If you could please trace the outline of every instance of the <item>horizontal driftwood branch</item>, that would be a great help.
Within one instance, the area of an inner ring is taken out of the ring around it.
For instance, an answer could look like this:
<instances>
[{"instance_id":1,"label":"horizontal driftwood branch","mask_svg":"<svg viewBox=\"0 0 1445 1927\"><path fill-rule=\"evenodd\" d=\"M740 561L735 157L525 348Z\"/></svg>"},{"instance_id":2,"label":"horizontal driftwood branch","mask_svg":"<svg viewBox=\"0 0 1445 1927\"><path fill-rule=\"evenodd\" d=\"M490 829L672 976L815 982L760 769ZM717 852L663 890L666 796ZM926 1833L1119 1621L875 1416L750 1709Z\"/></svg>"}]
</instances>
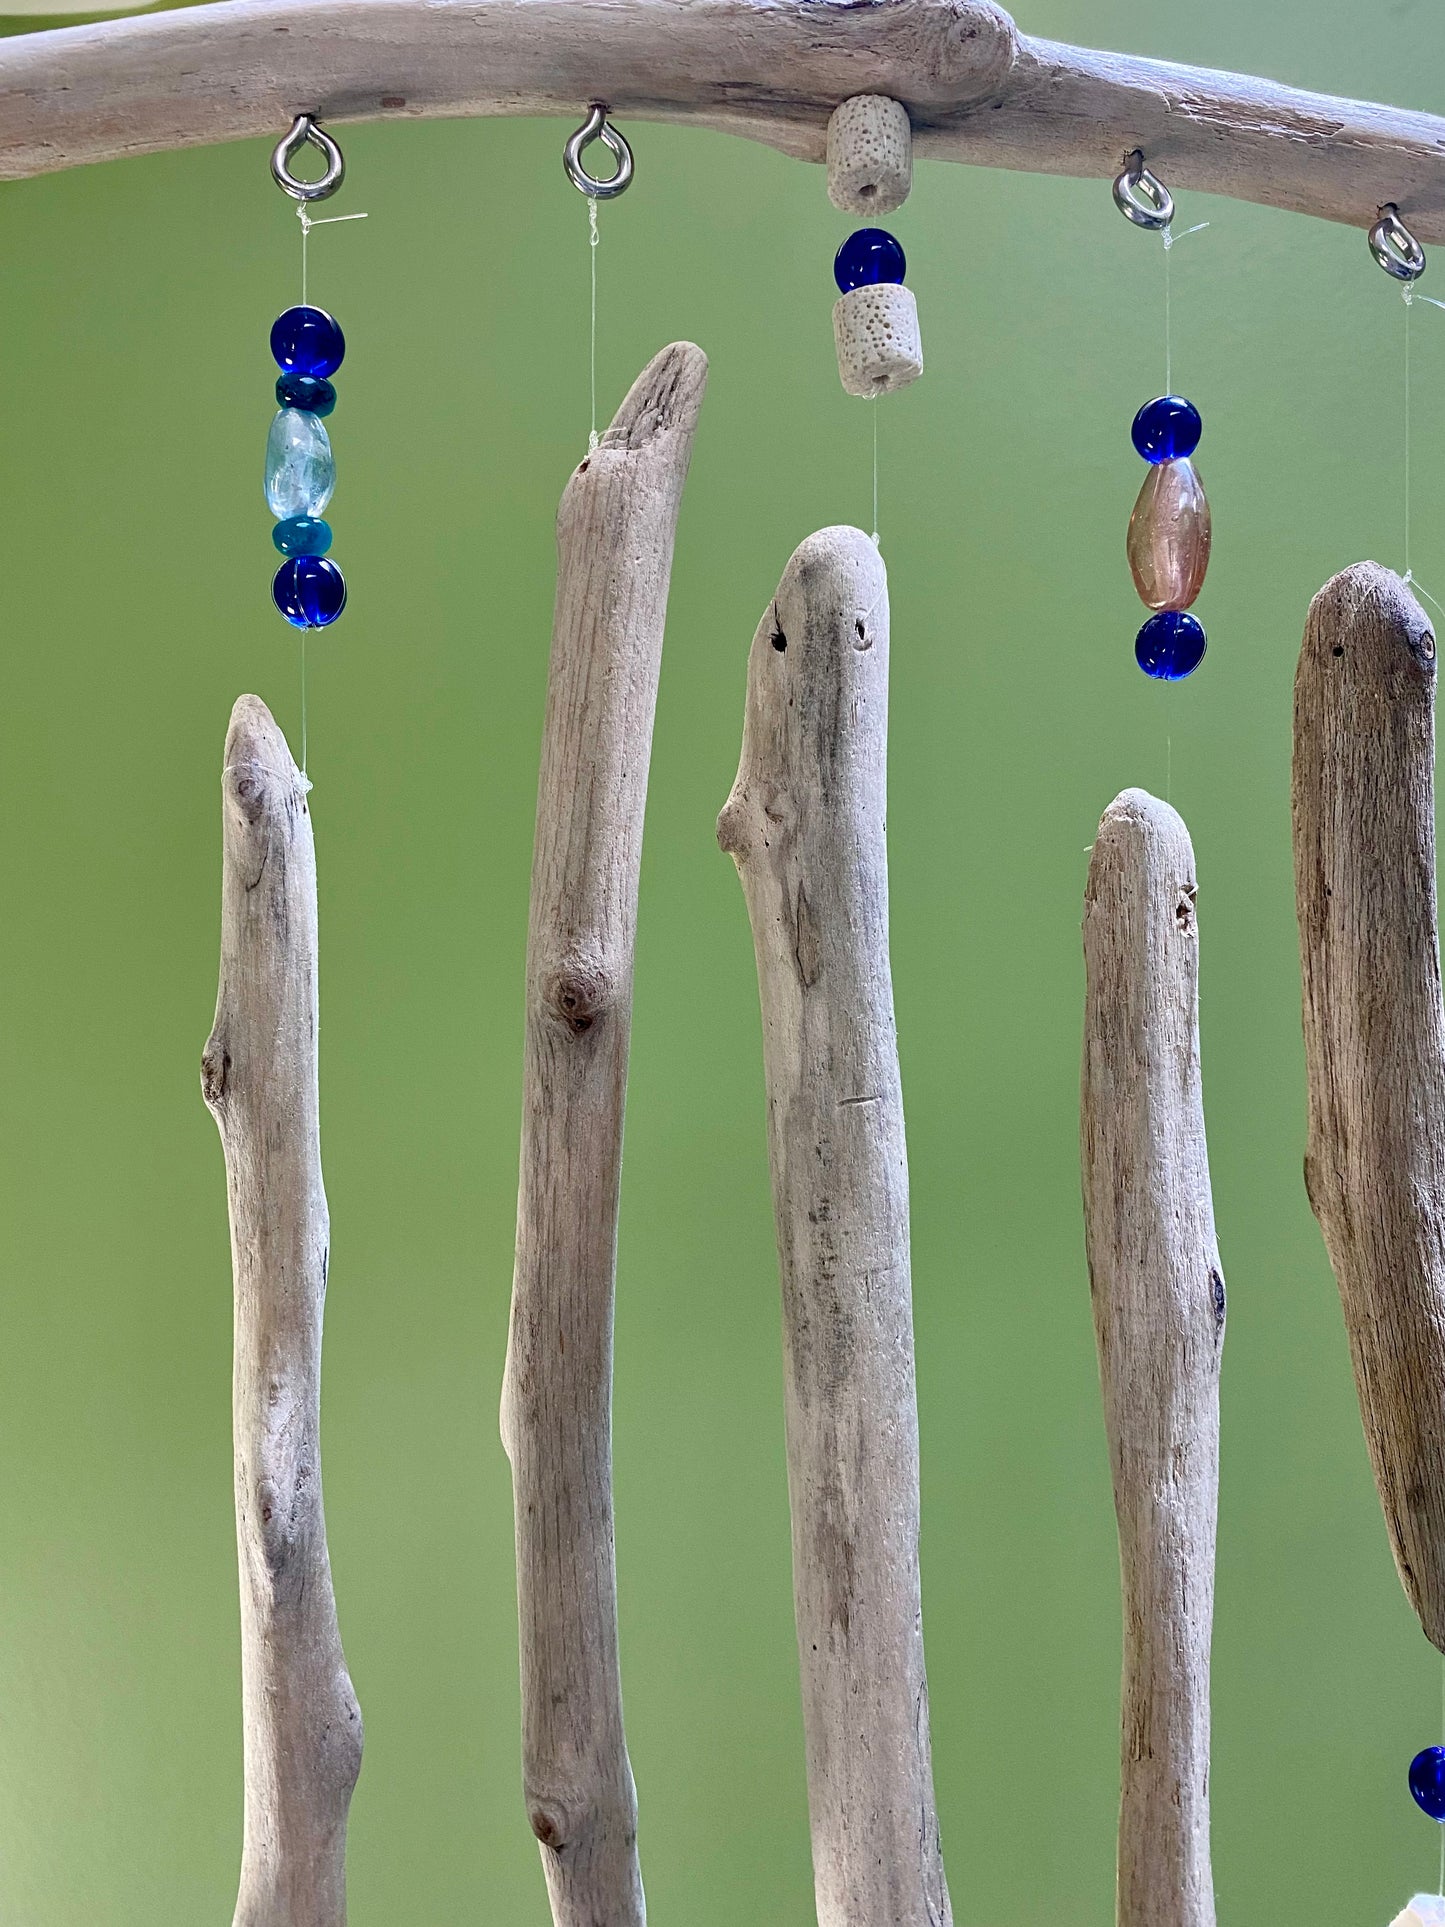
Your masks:
<instances>
[{"instance_id":1,"label":"horizontal driftwood branch","mask_svg":"<svg viewBox=\"0 0 1445 1927\"><path fill-rule=\"evenodd\" d=\"M1124 1626L1117 1927L1215 1927L1209 1829L1210 1671L1219 1448L1218 1384L1226 1302L1215 1235L1202 1100L1197 1011L1198 949L1193 851L1184 823L1168 805L1140 790L1128 790L1110 804L1093 847L1085 903L1086 1002L1081 1131L1086 1240L1119 1534Z\"/></svg>"},{"instance_id":2,"label":"horizontal driftwood branch","mask_svg":"<svg viewBox=\"0 0 1445 1927\"><path fill-rule=\"evenodd\" d=\"M1361 563L1332 578L1310 606L1295 682L1293 797L1295 867L1309 1107L1306 1183L1339 1286L1369 1450L1399 1573L1428 1638L1445 1651L1445 1028L1437 941L1434 788L1435 640L1429 620L1400 578L1377 564Z\"/></svg>"},{"instance_id":3,"label":"horizontal driftwood branch","mask_svg":"<svg viewBox=\"0 0 1445 1927\"><path fill-rule=\"evenodd\" d=\"M536 822L528 936L521 1156L513 1301L500 1423L514 1481L525 1794L558 1927L642 1927L645 1912L636 1838L638 1811L624 1733L618 1650L611 1468L612 1337L617 1224L640 859L650 753L676 523L707 378L706 356L689 342L663 349L636 380L605 435L568 481L558 512L558 571Z\"/></svg>"},{"instance_id":4,"label":"horizontal driftwood branch","mask_svg":"<svg viewBox=\"0 0 1445 1927\"><path fill-rule=\"evenodd\" d=\"M919 1478L905 1137L888 946L886 763L889 622L885 571L875 544L859 530L835 526L811 537L793 555L751 646L740 771L719 821L719 839L738 867L753 932L761 999L772 1177L783 1300L786 1427L796 1604L818 1927L948 1927L951 1917L933 1788L919 1584Z\"/></svg>"},{"instance_id":5,"label":"horizontal driftwood branch","mask_svg":"<svg viewBox=\"0 0 1445 1927\"><path fill-rule=\"evenodd\" d=\"M1256 78L1064 45L1023 35L993 0L887 0L821 5L814 0L296 0L223 0L219 3L13 37L0 42L0 179L134 154L281 133L300 110L338 123L387 117L553 115L579 119L586 102L604 99L619 118L693 121L821 162L830 112L844 99L866 91L897 97L910 111L919 156L1103 180L1138 146L1171 187L1220 193L1364 227L1392 200L1423 241L1445 239L1445 122L1438 117L1301 91Z\"/></svg>"},{"instance_id":6,"label":"horizontal driftwood branch","mask_svg":"<svg viewBox=\"0 0 1445 1927\"><path fill-rule=\"evenodd\" d=\"M245 1790L243 1859L234 1927L344 1927L346 1818L361 1758L362 1727L338 1632L322 1502L319 1419L322 1319L328 1273L329 1223L321 1170L318 1114L316 873L307 788L278 727L260 699L243 695L235 705L225 745L220 983L215 1020L202 1060L202 1093L220 1128L228 1180L235 1294L233 1408L235 1499L240 1578Z\"/></svg>"}]
</instances>

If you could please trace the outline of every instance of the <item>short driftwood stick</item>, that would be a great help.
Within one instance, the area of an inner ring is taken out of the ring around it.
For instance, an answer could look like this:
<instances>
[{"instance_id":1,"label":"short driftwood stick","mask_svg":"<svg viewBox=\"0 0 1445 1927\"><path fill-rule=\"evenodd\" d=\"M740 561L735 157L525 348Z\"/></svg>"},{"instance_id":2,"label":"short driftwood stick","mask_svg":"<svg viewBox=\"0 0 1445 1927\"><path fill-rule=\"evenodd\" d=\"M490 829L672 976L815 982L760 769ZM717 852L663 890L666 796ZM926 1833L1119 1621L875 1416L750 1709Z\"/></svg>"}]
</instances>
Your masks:
<instances>
[{"instance_id":1,"label":"short driftwood stick","mask_svg":"<svg viewBox=\"0 0 1445 1927\"><path fill-rule=\"evenodd\" d=\"M1093 850L1085 901L1086 1002L1081 1127L1086 1239L1119 1533L1124 1626L1117 1910L1118 1927L1214 1927L1209 1831L1210 1671L1218 1474L1218 1382L1226 1300L1215 1236L1202 1102L1197 1011L1198 943L1194 858L1185 824L1169 806L1140 790L1127 790L1105 812Z\"/></svg>"},{"instance_id":2,"label":"short driftwood stick","mask_svg":"<svg viewBox=\"0 0 1445 1927\"><path fill-rule=\"evenodd\" d=\"M1399 1574L1429 1640L1445 1651L1445 1034L1437 943L1433 774L1436 649L1430 621L1400 579L1375 563L1362 563L1333 578L1315 597L1307 620L1295 684L1293 818L1309 1112L1306 1184L1339 1285L1367 1441Z\"/></svg>"},{"instance_id":3,"label":"short driftwood stick","mask_svg":"<svg viewBox=\"0 0 1445 1927\"><path fill-rule=\"evenodd\" d=\"M328 1270L329 1223L320 1162L317 1065L317 926L315 861L306 787L278 727L260 699L243 695L235 705L226 741L223 777L223 882L220 981L215 1023L202 1058L202 1091L220 1129L227 1171L235 1290L233 1418L241 1608L245 1795L243 1860L234 1927L341 1927L345 1920L346 1816L361 1760L362 1726L339 1636L323 1515L319 1429L322 1318Z\"/></svg>"},{"instance_id":4,"label":"short driftwood stick","mask_svg":"<svg viewBox=\"0 0 1445 1927\"><path fill-rule=\"evenodd\" d=\"M855 528L827 528L797 549L751 645L741 768L719 822L719 842L736 860L752 924L761 996L772 1178L782 1287L795 1608L801 1670L817 1913L820 1927L940 1927L951 1920L933 1791L918 1568L919 1494L906 1154L889 959L885 823L889 621L885 571L874 542Z\"/></svg>"},{"instance_id":5,"label":"short driftwood stick","mask_svg":"<svg viewBox=\"0 0 1445 1927\"><path fill-rule=\"evenodd\" d=\"M842 101L861 93L890 96L906 108L920 156L1108 181L1137 146L1171 188L1215 192L1364 227L1392 200L1423 242L1445 240L1445 122L1433 115L1301 91L1265 79L1065 45L1023 34L995 0L875 0L825 7L802 0L607 0L262 0L219 3L10 37L0 43L0 177L15 178L162 149L280 134L300 110L336 123L365 119L512 114L581 117L589 101L606 101L618 118L684 121L754 139L816 162L824 159L827 121Z\"/></svg>"},{"instance_id":6,"label":"short driftwood stick","mask_svg":"<svg viewBox=\"0 0 1445 1927\"><path fill-rule=\"evenodd\" d=\"M595 452L580 464L564 491L558 517L559 565L538 800L528 942L522 1143L515 1278L501 1426L515 1481L525 1803L539 1841L556 1927L642 1927L645 1911L636 1841L637 1803L624 1735L618 1653L610 1439L615 1256L639 867L651 741L676 522L706 380L706 356L684 342L664 349L640 375Z\"/></svg>"}]
</instances>

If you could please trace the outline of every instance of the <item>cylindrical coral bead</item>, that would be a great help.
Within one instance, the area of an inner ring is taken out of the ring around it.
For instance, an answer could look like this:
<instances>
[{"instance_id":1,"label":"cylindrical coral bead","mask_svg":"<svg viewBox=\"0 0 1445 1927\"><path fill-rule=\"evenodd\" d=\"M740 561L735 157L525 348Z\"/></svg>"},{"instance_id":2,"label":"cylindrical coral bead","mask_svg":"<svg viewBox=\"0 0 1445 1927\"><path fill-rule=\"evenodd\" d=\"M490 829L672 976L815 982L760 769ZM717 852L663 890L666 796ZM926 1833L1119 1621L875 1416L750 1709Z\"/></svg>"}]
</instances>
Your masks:
<instances>
[{"instance_id":1,"label":"cylindrical coral bead","mask_svg":"<svg viewBox=\"0 0 1445 1927\"><path fill-rule=\"evenodd\" d=\"M841 103L830 117L827 133L827 182L829 198L841 211L859 214L888 212L904 204L911 187L911 126L907 110L893 98L872 94L854 96Z\"/></svg>"}]
</instances>

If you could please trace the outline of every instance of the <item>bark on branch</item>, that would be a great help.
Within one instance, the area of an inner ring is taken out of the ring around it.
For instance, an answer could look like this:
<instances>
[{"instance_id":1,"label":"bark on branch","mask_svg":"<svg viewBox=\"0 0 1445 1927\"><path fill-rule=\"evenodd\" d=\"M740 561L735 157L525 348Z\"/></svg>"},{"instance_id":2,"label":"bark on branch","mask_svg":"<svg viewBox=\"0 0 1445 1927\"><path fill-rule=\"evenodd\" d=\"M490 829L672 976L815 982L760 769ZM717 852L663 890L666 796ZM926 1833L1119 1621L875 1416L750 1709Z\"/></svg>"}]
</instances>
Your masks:
<instances>
[{"instance_id":1,"label":"bark on branch","mask_svg":"<svg viewBox=\"0 0 1445 1927\"><path fill-rule=\"evenodd\" d=\"M1334 577L1315 597L1307 620L1295 684L1293 819L1309 1108L1306 1183L1340 1289L1367 1441L1399 1574L1429 1640L1445 1651L1445 1033L1437 942L1433 771L1436 646L1428 618L1400 579L1375 563L1361 563Z\"/></svg>"},{"instance_id":2,"label":"bark on branch","mask_svg":"<svg viewBox=\"0 0 1445 1927\"><path fill-rule=\"evenodd\" d=\"M639 865L651 740L675 528L706 380L706 357L691 343L666 347L639 377L597 449L571 476L558 515L559 565L538 800L528 942L523 1117L516 1264L501 1427L514 1478L526 1807L540 1846L556 1927L642 1927L644 1904L636 1842L636 1799L623 1728L617 1635L610 1439L614 1273Z\"/></svg>"},{"instance_id":3,"label":"bark on branch","mask_svg":"<svg viewBox=\"0 0 1445 1927\"><path fill-rule=\"evenodd\" d=\"M1269 80L1074 47L1021 34L994 0L880 0L824 7L797 0L625 0L424 0L224 0L214 4L11 37L0 44L0 177L17 178L90 161L281 132L304 109L335 123L388 117L581 114L588 102L604 99L621 118L692 121L821 162L829 116L842 100L864 92L895 97L909 110L919 156L1108 180L1137 146L1171 187L1216 192L1365 227L1392 200L1423 242L1445 240L1445 121L1431 115L1305 92Z\"/></svg>"},{"instance_id":4,"label":"bark on branch","mask_svg":"<svg viewBox=\"0 0 1445 1927\"><path fill-rule=\"evenodd\" d=\"M1086 1002L1081 1131L1086 1239L1119 1534L1124 1629L1117 1909L1118 1927L1215 1927L1209 1831L1210 1662L1218 1475L1218 1380L1226 1301L1215 1236L1202 1102L1197 1013L1198 945L1194 859L1187 829L1172 808L1140 790L1128 790L1105 813L1093 848L1085 901Z\"/></svg>"},{"instance_id":5,"label":"bark on branch","mask_svg":"<svg viewBox=\"0 0 1445 1927\"><path fill-rule=\"evenodd\" d=\"M918 1568L919 1498L906 1154L889 960L885 817L889 622L885 570L874 543L858 529L830 528L810 538L795 553L751 645L741 768L719 822L719 843L735 858L752 923L761 997L771 1165L782 1287L795 1609L802 1682L817 1915L821 1927L938 1927L951 1920L933 1791Z\"/></svg>"},{"instance_id":6,"label":"bark on branch","mask_svg":"<svg viewBox=\"0 0 1445 1927\"><path fill-rule=\"evenodd\" d=\"M233 1415L242 1641L245 1801L243 1860L234 1927L344 1927L346 1815L361 1761L362 1727L338 1632L322 1505L319 1416L322 1315L327 1280L329 1223L320 1162L317 1069L317 928L314 847L304 782L265 704L245 695L235 705L226 741L223 777L223 884L220 981L215 1023L202 1058L202 1091L220 1129L227 1171L235 1292Z\"/></svg>"}]
</instances>

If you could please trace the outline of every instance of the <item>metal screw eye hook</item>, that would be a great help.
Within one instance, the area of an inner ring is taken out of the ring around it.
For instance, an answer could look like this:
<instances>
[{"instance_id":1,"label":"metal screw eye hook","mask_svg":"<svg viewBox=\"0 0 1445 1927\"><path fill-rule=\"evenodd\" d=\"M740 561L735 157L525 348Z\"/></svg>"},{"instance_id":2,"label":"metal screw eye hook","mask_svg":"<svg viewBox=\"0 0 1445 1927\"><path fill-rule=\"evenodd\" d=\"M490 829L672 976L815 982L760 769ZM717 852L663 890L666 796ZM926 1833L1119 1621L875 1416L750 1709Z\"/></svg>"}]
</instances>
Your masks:
<instances>
[{"instance_id":1,"label":"metal screw eye hook","mask_svg":"<svg viewBox=\"0 0 1445 1927\"><path fill-rule=\"evenodd\" d=\"M1399 218L1396 204L1390 202L1381 208L1379 218L1368 232L1368 244L1372 255L1379 266L1394 279L1409 284L1419 279L1427 266L1425 253L1420 243Z\"/></svg>"},{"instance_id":2,"label":"metal screw eye hook","mask_svg":"<svg viewBox=\"0 0 1445 1927\"><path fill-rule=\"evenodd\" d=\"M594 200L610 200L622 194L631 183L634 171L633 155L627 140L607 118L608 110L604 104L593 103L584 124L571 135L564 146L563 163L566 176L580 192ZM582 154L591 143L598 140L612 154L617 164L617 172L611 179L601 180L589 174L582 162Z\"/></svg>"},{"instance_id":3,"label":"metal screw eye hook","mask_svg":"<svg viewBox=\"0 0 1445 1927\"><path fill-rule=\"evenodd\" d=\"M1176 212L1171 193L1146 165L1142 151L1136 148L1126 157L1123 169L1114 179L1112 189L1115 204L1128 220L1138 226L1155 231L1167 230Z\"/></svg>"},{"instance_id":4,"label":"metal screw eye hook","mask_svg":"<svg viewBox=\"0 0 1445 1927\"><path fill-rule=\"evenodd\" d=\"M340 147L311 114L302 114L297 116L285 137L277 145L270 156L270 169L276 184L292 199L303 204L329 198L343 183L345 172L345 163ZM290 164L305 144L316 148L325 160L325 171L316 181L302 181L291 172Z\"/></svg>"}]
</instances>

